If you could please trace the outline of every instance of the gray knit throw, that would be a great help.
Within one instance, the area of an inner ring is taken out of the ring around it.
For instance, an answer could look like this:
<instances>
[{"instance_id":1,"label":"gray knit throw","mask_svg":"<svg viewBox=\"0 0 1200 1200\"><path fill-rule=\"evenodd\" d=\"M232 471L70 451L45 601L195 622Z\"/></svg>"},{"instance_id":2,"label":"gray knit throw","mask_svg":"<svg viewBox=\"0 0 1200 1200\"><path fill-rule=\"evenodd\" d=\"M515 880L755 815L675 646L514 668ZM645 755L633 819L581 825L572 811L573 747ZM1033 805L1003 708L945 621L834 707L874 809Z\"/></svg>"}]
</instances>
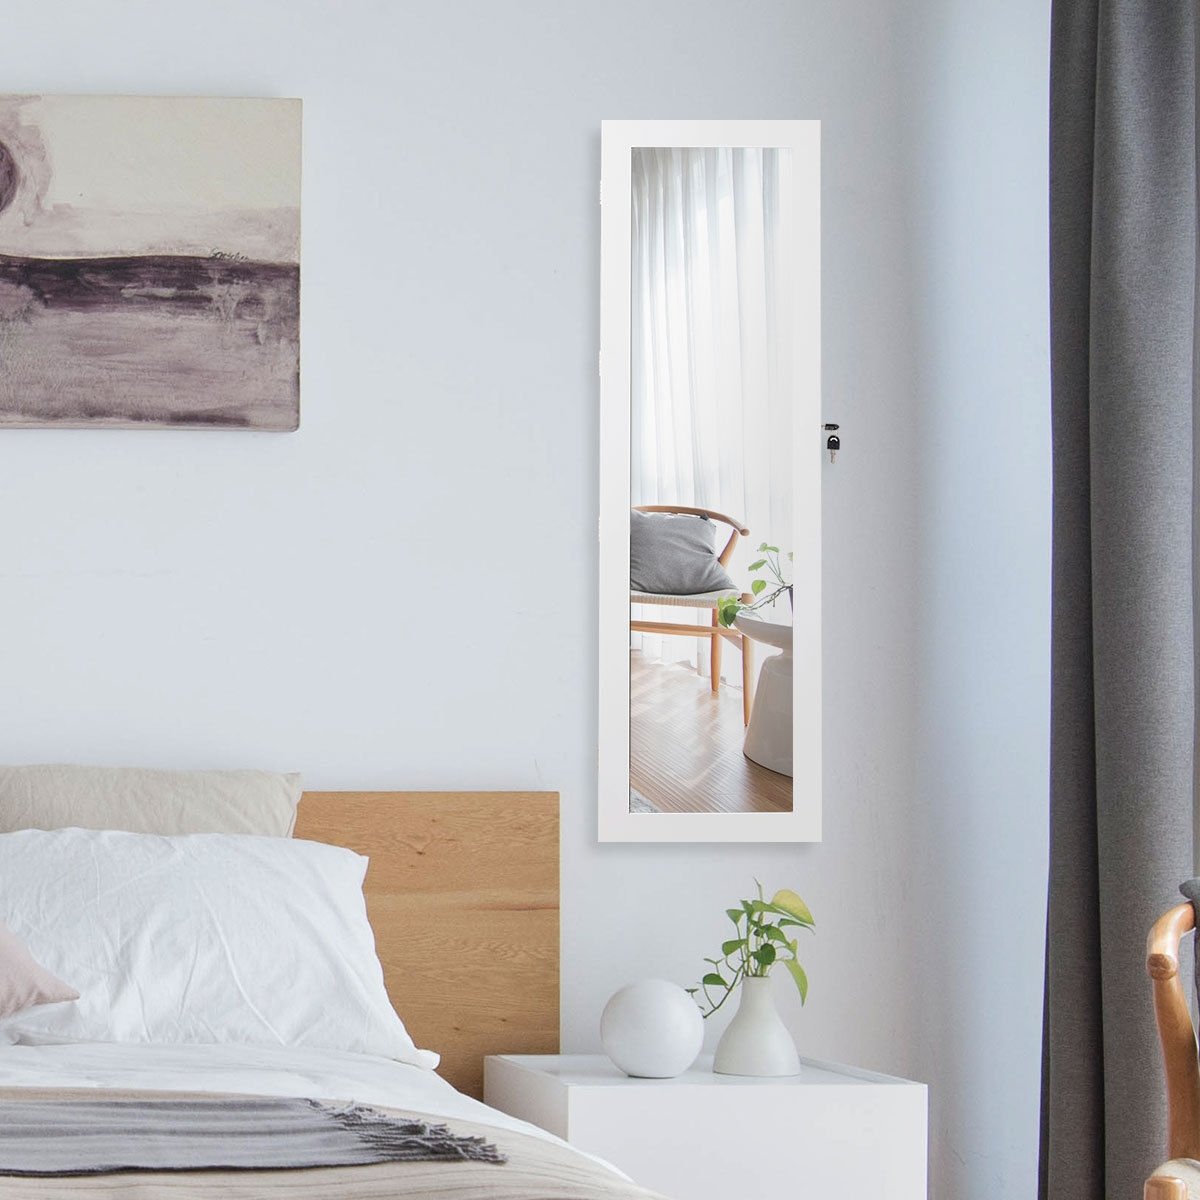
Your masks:
<instances>
[{"instance_id":1,"label":"gray knit throw","mask_svg":"<svg viewBox=\"0 0 1200 1200\"><path fill-rule=\"evenodd\" d=\"M0 1175L35 1176L77 1176L123 1171L252 1170L287 1169L403 1161L465 1160L501 1164L507 1159L486 1139L452 1133L446 1126L387 1114L356 1104L337 1106L304 1099L221 1099L0 1101Z\"/></svg>"}]
</instances>

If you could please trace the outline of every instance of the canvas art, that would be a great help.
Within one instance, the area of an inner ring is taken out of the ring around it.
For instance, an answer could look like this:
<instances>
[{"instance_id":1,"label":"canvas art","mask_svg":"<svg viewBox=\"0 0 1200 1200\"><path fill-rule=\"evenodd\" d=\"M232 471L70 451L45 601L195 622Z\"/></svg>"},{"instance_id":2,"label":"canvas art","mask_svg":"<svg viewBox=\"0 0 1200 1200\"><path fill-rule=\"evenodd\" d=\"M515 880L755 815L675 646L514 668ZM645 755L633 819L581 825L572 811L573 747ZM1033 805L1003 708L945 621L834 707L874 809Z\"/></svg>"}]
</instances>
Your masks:
<instances>
[{"instance_id":1,"label":"canvas art","mask_svg":"<svg viewBox=\"0 0 1200 1200\"><path fill-rule=\"evenodd\" d=\"M299 422L299 292L301 105L297 100L22 95L0 97L0 426L192 427L293 431Z\"/></svg>"}]
</instances>

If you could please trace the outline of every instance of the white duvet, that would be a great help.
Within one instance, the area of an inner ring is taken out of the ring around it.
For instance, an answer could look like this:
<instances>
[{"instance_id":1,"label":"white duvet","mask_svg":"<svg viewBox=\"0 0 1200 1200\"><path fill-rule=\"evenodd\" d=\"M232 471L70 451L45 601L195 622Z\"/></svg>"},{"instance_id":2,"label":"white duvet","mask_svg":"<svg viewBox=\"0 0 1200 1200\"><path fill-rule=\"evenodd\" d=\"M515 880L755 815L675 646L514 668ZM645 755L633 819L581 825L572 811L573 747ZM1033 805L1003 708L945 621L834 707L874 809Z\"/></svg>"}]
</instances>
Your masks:
<instances>
[{"instance_id":1,"label":"white duvet","mask_svg":"<svg viewBox=\"0 0 1200 1200\"><path fill-rule=\"evenodd\" d=\"M134 1045L103 1043L0 1046L0 1087L83 1088L228 1093L344 1100L476 1122L559 1142L553 1135L464 1095L431 1071L383 1058L328 1050L237 1046L177 1045Z\"/></svg>"}]
</instances>

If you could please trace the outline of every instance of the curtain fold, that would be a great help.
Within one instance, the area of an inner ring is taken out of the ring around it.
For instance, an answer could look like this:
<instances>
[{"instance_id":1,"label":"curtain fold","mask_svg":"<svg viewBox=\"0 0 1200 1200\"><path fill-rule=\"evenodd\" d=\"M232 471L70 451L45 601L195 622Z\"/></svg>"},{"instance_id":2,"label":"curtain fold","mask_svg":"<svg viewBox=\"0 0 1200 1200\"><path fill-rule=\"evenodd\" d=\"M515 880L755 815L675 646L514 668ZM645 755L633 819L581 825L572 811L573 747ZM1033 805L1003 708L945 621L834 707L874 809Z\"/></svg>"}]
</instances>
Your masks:
<instances>
[{"instance_id":1,"label":"curtain fold","mask_svg":"<svg viewBox=\"0 0 1200 1200\"><path fill-rule=\"evenodd\" d=\"M778 270L784 237L780 151L743 148L637 148L632 158L631 504L672 503L710 508L743 520L752 534L740 544L730 573L743 588L750 584L745 569L762 540L791 548L791 409L790 339L779 335L787 320L787 276ZM652 657L685 658L707 672L708 643L699 652L689 640L634 633L630 643ZM741 684L737 653L729 653L723 673L734 686ZM661 619L661 612L644 611L648 619ZM708 612L694 615L707 624Z\"/></svg>"},{"instance_id":2,"label":"curtain fold","mask_svg":"<svg viewBox=\"0 0 1200 1200\"><path fill-rule=\"evenodd\" d=\"M1196 21L1194 4L1055 0L1051 15L1051 343L1054 472L1050 836L1040 1195L1055 1200L1136 1197L1164 1151L1165 1096L1144 962L1144 937L1155 918L1178 899L1177 885L1192 872L1194 754L1193 414L1196 390Z\"/></svg>"}]
</instances>

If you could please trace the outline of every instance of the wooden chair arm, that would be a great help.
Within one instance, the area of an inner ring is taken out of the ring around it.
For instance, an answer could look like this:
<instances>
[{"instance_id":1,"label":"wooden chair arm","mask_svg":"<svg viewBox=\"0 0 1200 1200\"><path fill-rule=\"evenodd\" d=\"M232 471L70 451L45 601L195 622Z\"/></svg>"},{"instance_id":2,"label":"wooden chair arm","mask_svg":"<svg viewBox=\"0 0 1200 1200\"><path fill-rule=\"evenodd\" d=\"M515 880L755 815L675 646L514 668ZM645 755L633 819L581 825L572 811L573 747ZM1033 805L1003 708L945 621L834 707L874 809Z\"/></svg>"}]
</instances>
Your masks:
<instances>
[{"instance_id":1,"label":"wooden chair arm","mask_svg":"<svg viewBox=\"0 0 1200 1200\"><path fill-rule=\"evenodd\" d=\"M700 516L729 525L741 536L747 536L750 531L740 520L709 509L697 507L677 505L636 505L636 510L643 512L668 513L674 514Z\"/></svg>"},{"instance_id":2,"label":"wooden chair arm","mask_svg":"<svg viewBox=\"0 0 1200 1200\"><path fill-rule=\"evenodd\" d=\"M1179 976L1179 949L1182 938L1195 928L1195 915L1191 902L1173 907L1154 924L1147 938L1147 969L1152 981L1154 1009L1159 1033L1167 1084L1168 1116L1167 1158L1200 1158L1200 1063L1197 1058L1197 1043L1184 986ZM1164 1190L1157 1184L1158 1193L1146 1192L1157 1200L1173 1200L1174 1196L1187 1194Z\"/></svg>"},{"instance_id":3,"label":"wooden chair arm","mask_svg":"<svg viewBox=\"0 0 1200 1200\"><path fill-rule=\"evenodd\" d=\"M1180 1179L1164 1176L1154 1176L1147 1180L1144 1187L1144 1200L1188 1200L1187 1185Z\"/></svg>"},{"instance_id":4,"label":"wooden chair arm","mask_svg":"<svg viewBox=\"0 0 1200 1200\"><path fill-rule=\"evenodd\" d=\"M1179 969L1179 948L1184 936L1195 929L1195 914L1193 905L1189 902L1179 904L1160 917L1152 927L1147 939L1147 970L1153 979L1166 980L1176 975Z\"/></svg>"}]
</instances>

